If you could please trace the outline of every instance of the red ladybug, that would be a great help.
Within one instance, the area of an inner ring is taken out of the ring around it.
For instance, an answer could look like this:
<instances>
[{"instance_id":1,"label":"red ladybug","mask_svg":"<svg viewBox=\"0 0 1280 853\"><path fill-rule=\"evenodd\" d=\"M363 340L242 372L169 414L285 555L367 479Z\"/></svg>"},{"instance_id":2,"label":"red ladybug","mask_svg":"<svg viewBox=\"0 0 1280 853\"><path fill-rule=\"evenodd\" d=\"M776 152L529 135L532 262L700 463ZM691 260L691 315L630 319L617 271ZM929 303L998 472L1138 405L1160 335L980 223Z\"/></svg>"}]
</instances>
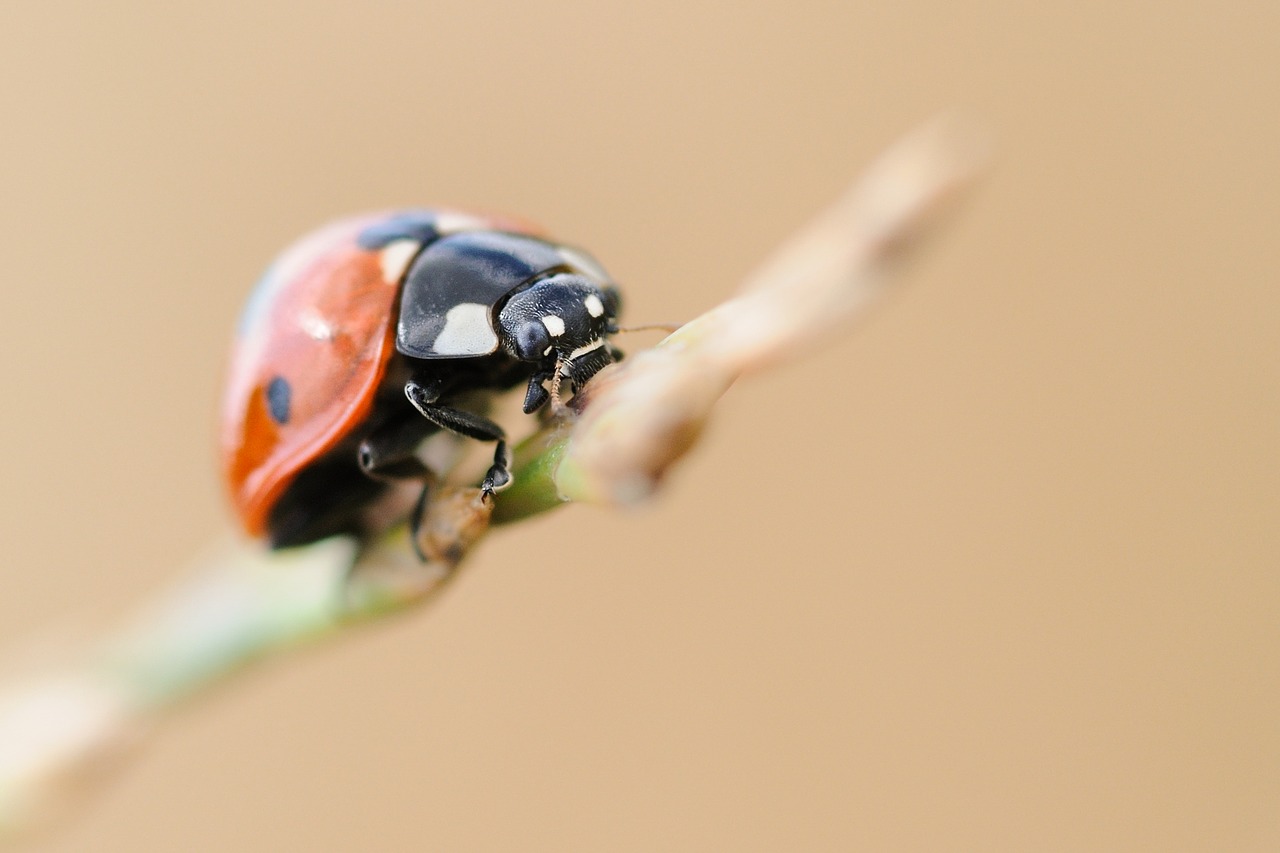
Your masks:
<instances>
[{"instance_id":1,"label":"red ladybug","mask_svg":"<svg viewBox=\"0 0 1280 853\"><path fill-rule=\"evenodd\" d=\"M416 525L426 504L431 473L416 453L427 436L442 430L497 444L494 460L481 486L487 496L510 482L504 432L483 413L486 396L525 383L524 412L533 413L549 400L548 382L576 390L619 354L610 343L620 306L618 292L604 269L587 253L548 240L526 222L440 210L415 210L347 219L318 230L287 249L266 272L246 306L233 349L219 426L223 475L244 530L277 548L302 544L345 532L366 538L387 525L386 508L398 483L422 484L412 524Z\"/></svg>"}]
</instances>

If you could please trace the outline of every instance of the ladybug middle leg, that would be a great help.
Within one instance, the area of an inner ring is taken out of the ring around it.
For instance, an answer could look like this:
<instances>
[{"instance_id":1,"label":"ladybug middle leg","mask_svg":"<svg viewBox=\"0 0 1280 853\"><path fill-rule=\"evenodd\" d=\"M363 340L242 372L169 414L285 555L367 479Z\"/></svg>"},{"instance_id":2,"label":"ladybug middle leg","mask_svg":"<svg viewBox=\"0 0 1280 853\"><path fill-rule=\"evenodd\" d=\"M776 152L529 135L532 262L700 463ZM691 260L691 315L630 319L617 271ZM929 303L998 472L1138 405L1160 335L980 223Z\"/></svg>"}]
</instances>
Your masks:
<instances>
[{"instance_id":1,"label":"ladybug middle leg","mask_svg":"<svg viewBox=\"0 0 1280 853\"><path fill-rule=\"evenodd\" d=\"M363 474L371 480L392 484L408 482L420 482L422 487L409 519L412 544L421 560L428 561L419 544L419 534L431 491L435 481L435 475L416 454L421 444L430 434L438 431L438 427L413 413L407 413L376 428L361 441L356 454L357 462Z\"/></svg>"},{"instance_id":2,"label":"ladybug middle leg","mask_svg":"<svg viewBox=\"0 0 1280 853\"><path fill-rule=\"evenodd\" d=\"M407 415L382 425L369 434L360 444L357 451L357 461L364 474L372 479L393 482L412 480L425 481L433 474L416 454L423 440L438 430L438 426L413 415Z\"/></svg>"},{"instance_id":3,"label":"ladybug middle leg","mask_svg":"<svg viewBox=\"0 0 1280 853\"><path fill-rule=\"evenodd\" d=\"M510 468L511 461L502 427L488 418L438 403L444 388L443 383L428 381L422 382L416 378L406 381L405 393L410 402L426 420L435 426L476 440L497 442L493 462L480 487L486 496L507 487L511 480Z\"/></svg>"}]
</instances>

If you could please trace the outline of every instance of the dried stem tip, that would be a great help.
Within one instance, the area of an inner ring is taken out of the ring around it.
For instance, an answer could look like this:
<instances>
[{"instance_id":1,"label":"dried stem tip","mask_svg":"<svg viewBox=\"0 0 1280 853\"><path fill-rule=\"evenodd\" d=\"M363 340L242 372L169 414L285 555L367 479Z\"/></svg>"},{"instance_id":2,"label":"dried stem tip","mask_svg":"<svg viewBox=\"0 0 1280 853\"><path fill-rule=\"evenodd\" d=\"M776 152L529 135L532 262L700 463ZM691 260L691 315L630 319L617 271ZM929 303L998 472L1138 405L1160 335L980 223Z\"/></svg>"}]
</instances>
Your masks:
<instances>
[{"instance_id":1,"label":"dried stem tip","mask_svg":"<svg viewBox=\"0 0 1280 853\"><path fill-rule=\"evenodd\" d=\"M574 427L554 478L565 499L611 504L630 504L651 494L669 468L695 443L715 402L740 375L765 368L801 353L862 313L886 281L890 266L918 243L958 191L968 186L984 159L985 146L975 130L953 119L936 119L890 149L840 199L787 242L747 281L739 295L682 327L655 348L599 374L584 394L582 418Z\"/></svg>"}]
</instances>

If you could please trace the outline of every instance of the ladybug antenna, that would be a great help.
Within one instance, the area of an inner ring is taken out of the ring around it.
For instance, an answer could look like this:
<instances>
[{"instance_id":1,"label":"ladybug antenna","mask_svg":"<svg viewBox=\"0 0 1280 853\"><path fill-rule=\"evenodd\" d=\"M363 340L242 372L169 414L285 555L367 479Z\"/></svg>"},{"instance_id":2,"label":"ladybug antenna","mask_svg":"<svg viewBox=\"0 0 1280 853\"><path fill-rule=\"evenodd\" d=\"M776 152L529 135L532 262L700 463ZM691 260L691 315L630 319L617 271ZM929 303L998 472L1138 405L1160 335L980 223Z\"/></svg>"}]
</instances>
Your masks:
<instances>
[{"instance_id":1,"label":"ladybug antenna","mask_svg":"<svg viewBox=\"0 0 1280 853\"><path fill-rule=\"evenodd\" d=\"M645 331L663 331L669 334L674 332L681 328L683 324L675 323L655 323L635 326L619 327L615 327L611 330L611 334L627 333Z\"/></svg>"}]
</instances>

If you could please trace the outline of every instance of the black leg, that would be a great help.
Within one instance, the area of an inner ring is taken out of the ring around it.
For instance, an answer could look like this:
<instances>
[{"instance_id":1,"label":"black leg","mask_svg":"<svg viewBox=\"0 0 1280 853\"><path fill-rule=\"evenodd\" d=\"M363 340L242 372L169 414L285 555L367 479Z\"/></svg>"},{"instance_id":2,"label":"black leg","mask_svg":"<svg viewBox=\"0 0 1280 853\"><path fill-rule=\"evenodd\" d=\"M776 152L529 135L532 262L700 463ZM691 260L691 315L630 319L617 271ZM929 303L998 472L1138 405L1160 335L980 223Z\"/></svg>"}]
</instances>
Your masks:
<instances>
[{"instance_id":1,"label":"black leg","mask_svg":"<svg viewBox=\"0 0 1280 853\"><path fill-rule=\"evenodd\" d=\"M424 480L431 474L415 453L424 439L439 428L435 424L411 415L383 425L364 439L358 448L357 461L362 471L372 479L385 481Z\"/></svg>"},{"instance_id":2,"label":"black leg","mask_svg":"<svg viewBox=\"0 0 1280 853\"><path fill-rule=\"evenodd\" d=\"M488 471L481 485L482 490L487 494L491 494L507 487L511 481L510 465L512 460L505 441L499 440L495 449L494 462Z\"/></svg>"},{"instance_id":3,"label":"black leg","mask_svg":"<svg viewBox=\"0 0 1280 853\"><path fill-rule=\"evenodd\" d=\"M405 392L408 399L426 420L438 427L479 441L493 441L497 443L493 463L486 475L481 487L486 494L491 494L503 488L510 483L511 478L509 469L510 461L505 441L505 433L500 426L487 418L435 402L440 398L440 388L411 379L405 384Z\"/></svg>"},{"instance_id":4,"label":"black leg","mask_svg":"<svg viewBox=\"0 0 1280 853\"><path fill-rule=\"evenodd\" d=\"M428 504L431 485L429 479L424 485L410 517L410 538L413 549L420 560L424 563L430 561L420 543L420 533Z\"/></svg>"},{"instance_id":5,"label":"black leg","mask_svg":"<svg viewBox=\"0 0 1280 853\"><path fill-rule=\"evenodd\" d=\"M433 393L429 387L420 384L412 378L406 383L405 392L408 399L427 420L439 427L461 435L483 441L499 441L505 438L505 434L501 427L487 418L452 407L437 403L438 395Z\"/></svg>"},{"instance_id":6,"label":"black leg","mask_svg":"<svg viewBox=\"0 0 1280 853\"><path fill-rule=\"evenodd\" d=\"M405 417L396 419L381 426L362 441L357 452L357 460L362 472L372 480L393 483L411 481L422 482L422 488L409 520L412 545L420 559L426 562L428 558L422 551L418 537L434 481L433 474L417 456L416 451L425 438L439 429L437 425L410 412Z\"/></svg>"}]
</instances>

